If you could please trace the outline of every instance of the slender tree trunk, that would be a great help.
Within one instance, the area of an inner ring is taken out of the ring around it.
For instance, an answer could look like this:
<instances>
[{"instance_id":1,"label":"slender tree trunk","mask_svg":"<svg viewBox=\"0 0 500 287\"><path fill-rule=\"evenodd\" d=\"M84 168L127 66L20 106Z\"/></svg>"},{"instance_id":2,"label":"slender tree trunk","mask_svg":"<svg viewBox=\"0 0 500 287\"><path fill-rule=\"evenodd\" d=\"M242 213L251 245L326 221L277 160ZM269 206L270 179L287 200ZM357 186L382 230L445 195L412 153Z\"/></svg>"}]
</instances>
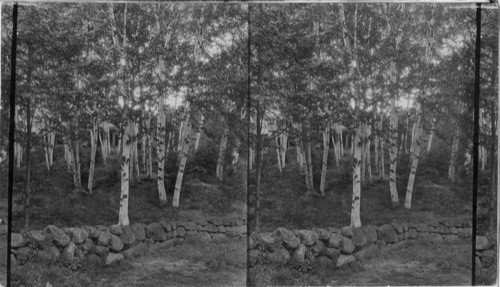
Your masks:
<instances>
[{"instance_id":1,"label":"slender tree trunk","mask_svg":"<svg viewBox=\"0 0 500 287\"><path fill-rule=\"evenodd\" d=\"M99 130L98 125L96 119L93 123L93 126L91 130L90 129L91 146L90 165L88 181L88 186L89 194L92 194L93 188L93 179L95 168L95 160L97 148L97 139Z\"/></svg>"},{"instance_id":2,"label":"slender tree trunk","mask_svg":"<svg viewBox=\"0 0 500 287\"><path fill-rule=\"evenodd\" d=\"M157 179L157 183L159 196L160 206L166 205L167 201L167 197L165 189L164 177L165 155L165 132L166 132L165 128L166 116L165 111L164 96L160 99L159 107L157 125L157 160L158 164Z\"/></svg>"},{"instance_id":3,"label":"slender tree trunk","mask_svg":"<svg viewBox=\"0 0 500 287\"><path fill-rule=\"evenodd\" d=\"M380 150L379 154L380 158L380 170L381 178L384 180L386 180L385 167L385 141L383 140L381 140L379 146Z\"/></svg>"},{"instance_id":4,"label":"slender tree trunk","mask_svg":"<svg viewBox=\"0 0 500 287\"><path fill-rule=\"evenodd\" d=\"M396 181L397 177L396 175L397 159L397 155L398 151L396 142L398 137L398 119L396 111L396 100L393 96L391 99L390 126L390 180L389 178L390 183L391 201L394 207L395 206L399 205L399 199L396 186Z\"/></svg>"},{"instance_id":5,"label":"slender tree trunk","mask_svg":"<svg viewBox=\"0 0 500 287\"><path fill-rule=\"evenodd\" d=\"M275 148L277 156L277 163L279 172L282 173L282 162L281 158L280 147L281 145L279 140L279 136L277 137L275 137Z\"/></svg>"},{"instance_id":6,"label":"slender tree trunk","mask_svg":"<svg viewBox=\"0 0 500 287\"><path fill-rule=\"evenodd\" d=\"M281 165L283 169L286 167L286 154L288 146L288 136L286 133L281 135L281 150L280 148L281 154Z\"/></svg>"},{"instance_id":7,"label":"slender tree trunk","mask_svg":"<svg viewBox=\"0 0 500 287\"><path fill-rule=\"evenodd\" d=\"M30 209L30 195L31 191L30 187L31 183L31 162L30 158L31 146L32 119L31 114L31 99L29 96L27 99L27 130L26 153L26 176L25 199L25 227L29 227ZM30 75L27 76L30 77Z\"/></svg>"},{"instance_id":8,"label":"slender tree trunk","mask_svg":"<svg viewBox=\"0 0 500 287\"><path fill-rule=\"evenodd\" d=\"M109 124L105 122L102 125L103 133L102 131L102 136L100 137L101 141L100 142L101 146L101 150L103 161L106 166L107 162L107 159L110 153L109 140Z\"/></svg>"},{"instance_id":9,"label":"slender tree trunk","mask_svg":"<svg viewBox=\"0 0 500 287\"><path fill-rule=\"evenodd\" d=\"M45 160L47 169L49 172L51 168L50 164L49 153L49 138L48 134L46 135L44 135L43 137Z\"/></svg>"},{"instance_id":10,"label":"slender tree trunk","mask_svg":"<svg viewBox=\"0 0 500 287\"><path fill-rule=\"evenodd\" d=\"M22 148L21 144L17 143L15 143L15 147L16 161L16 165L17 169L19 169L21 168L22 154Z\"/></svg>"},{"instance_id":11,"label":"slender tree trunk","mask_svg":"<svg viewBox=\"0 0 500 287\"><path fill-rule=\"evenodd\" d=\"M172 207L178 208L179 204L180 194L185 167L188 155L191 139L191 135L192 129L189 117L189 106L186 111L186 119L184 124L185 126L184 137L182 147L180 163L175 185Z\"/></svg>"},{"instance_id":12,"label":"slender tree trunk","mask_svg":"<svg viewBox=\"0 0 500 287\"><path fill-rule=\"evenodd\" d=\"M452 180L454 183L456 179L455 175L456 165L456 159L457 161L459 142L460 130L457 126L453 140L451 154L448 173L448 178Z\"/></svg>"},{"instance_id":13,"label":"slender tree trunk","mask_svg":"<svg viewBox=\"0 0 500 287\"><path fill-rule=\"evenodd\" d=\"M361 136L362 132L362 128L361 123L356 130L353 144L354 148L353 169L353 186L352 201L351 216L351 220L350 227L361 227L360 208L361 186L360 175L361 177L361 165L360 167L361 159L362 148L363 146Z\"/></svg>"},{"instance_id":14,"label":"slender tree trunk","mask_svg":"<svg viewBox=\"0 0 500 287\"><path fill-rule=\"evenodd\" d=\"M379 137L378 132L377 130L377 135L375 135L374 140L374 168L378 176L380 177L380 172L379 163L380 165L379 158Z\"/></svg>"},{"instance_id":15,"label":"slender tree trunk","mask_svg":"<svg viewBox=\"0 0 500 287\"><path fill-rule=\"evenodd\" d=\"M73 151L74 153L74 163L75 169L74 178L75 186L78 190L82 187L81 182L81 172L80 153L80 140L77 134L76 140L75 138L74 145L75 147Z\"/></svg>"},{"instance_id":16,"label":"slender tree trunk","mask_svg":"<svg viewBox=\"0 0 500 287\"><path fill-rule=\"evenodd\" d=\"M122 142L123 144L121 160L121 193L120 197L119 220L118 225L124 226L129 225L128 211L129 195L129 171L130 157L132 146L133 136L135 133L135 128L134 123L129 121L126 126L124 131L122 133L123 137Z\"/></svg>"},{"instance_id":17,"label":"slender tree trunk","mask_svg":"<svg viewBox=\"0 0 500 287\"><path fill-rule=\"evenodd\" d=\"M249 150L249 167L250 171L254 169L253 168L255 157L253 148L250 147Z\"/></svg>"},{"instance_id":18,"label":"slender tree trunk","mask_svg":"<svg viewBox=\"0 0 500 287\"><path fill-rule=\"evenodd\" d=\"M134 156L134 173L136 176L136 178L139 178L140 173L138 155L138 133L137 133L132 137L134 138L133 142Z\"/></svg>"},{"instance_id":19,"label":"slender tree trunk","mask_svg":"<svg viewBox=\"0 0 500 287\"><path fill-rule=\"evenodd\" d=\"M152 175L153 171L152 166L153 165L152 160L152 140L151 121L151 115L150 115L146 124L148 125L146 126L147 132L147 147L148 151L147 158L147 163L148 167L147 170L148 178L151 179L152 179L153 176Z\"/></svg>"},{"instance_id":20,"label":"slender tree trunk","mask_svg":"<svg viewBox=\"0 0 500 287\"><path fill-rule=\"evenodd\" d=\"M141 138L141 155L142 165L142 169L147 173L148 168L147 165L147 133L145 130Z\"/></svg>"},{"instance_id":21,"label":"slender tree trunk","mask_svg":"<svg viewBox=\"0 0 500 287\"><path fill-rule=\"evenodd\" d=\"M203 127L204 120L204 116L202 115L200 115L200 120L198 124L197 130L195 135L195 139L194 150L197 151L198 149L201 137L202 125Z\"/></svg>"},{"instance_id":22,"label":"slender tree trunk","mask_svg":"<svg viewBox=\"0 0 500 287\"><path fill-rule=\"evenodd\" d=\"M491 105L490 109L491 129L491 139L490 154L491 158L490 179L490 211L489 230L495 230L495 220L497 216L497 213L495 209L496 205L495 202L497 198L497 187L495 183L496 177L498 170L498 163L495 159L497 151L496 148L497 145L496 140L496 136L495 132L497 128L495 125L496 124L495 115L495 106Z\"/></svg>"},{"instance_id":23,"label":"slender tree trunk","mask_svg":"<svg viewBox=\"0 0 500 287\"><path fill-rule=\"evenodd\" d=\"M370 184L373 180L372 170L371 161L371 148L370 150L371 144L371 142L368 138L367 143L367 148L366 157L367 167L368 181Z\"/></svg>"},{"instance_id":24,"label":"slender tree trunk","mask_svg":"<svg viewBox=\"0 0 500 287\"><path fill-rule=\"evenodd\" d=\"M229 130L227 126L227 125L224 124L224 128L222 133L221 138L219 149L219 154L217 163L216 176L221 182L223 180L224 170L224 163L227 146Z\"/></svg>"},{"instance_id":25,"label":"slender tree trunk","mask_svg":"<svg viewBox=\"0 0 500 287\"><path fill-rule=\"evenodd\" d=\"M436 119L437 118L433 117L431 125L431 129L430 134L428 138L427 147L427 153L429 153L431 149L432 145L432 141L435 133L436 125Z\"/></svg>"},{"instance_id":26,"label":"slender tree trunk","mask_svg":"<svg viewBox=\"0 0 500 287\"><path fill-rule=\"evenodd\" d=\"M416 128L414 133L415 141L414 145L413 152L414 153L412 157L413 159L410 173L406 192L405 203L405 209L411 209L411 204L413 188L415 178L419 161L420 154L421 150L422 140L423 129L421 121L421 117L419 114L416 124Z\"/></svg>"},{"instance_id":27,"label":"slender tree trunk","mask_svg":"<svg viewBox=\"0 0 500 287\"><path fill-rule=\"evenodd\" d=\"M330 130L331 128L329 122L323 133L323 150L322 169L321 174L320 191L322 198L324 195L326 178L327 168L328 154L329 150Z\"/></svg>"},{"instance_id":28,"label":"slender tree trunk","mask_svg":"<svg viewBox=\"0 0 500 287\"><path fill-rule=\"evenodd\" d=\"M302 155L301 144L298 142L301 140L296 140L296 148L297 158L297 162L299 166L301 173L304 171L304 165L302 159Z\"/></svg>"}]
</instances>

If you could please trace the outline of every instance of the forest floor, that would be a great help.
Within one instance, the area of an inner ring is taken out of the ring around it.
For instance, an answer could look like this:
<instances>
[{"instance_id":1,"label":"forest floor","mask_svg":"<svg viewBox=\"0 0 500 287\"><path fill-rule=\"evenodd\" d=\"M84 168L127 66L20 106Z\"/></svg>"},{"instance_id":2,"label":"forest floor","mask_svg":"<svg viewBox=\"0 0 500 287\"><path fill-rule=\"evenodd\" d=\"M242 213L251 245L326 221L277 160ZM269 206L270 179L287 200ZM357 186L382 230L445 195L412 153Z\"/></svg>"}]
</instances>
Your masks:
<instances>
[{"instance_id":1,"label":"forest floor","mask_svg":"<svg viewBox=\"0 0 500 287\"><path fill-rule=\"evenodd\" d=\"M250 276L258 278L255 285L347 285L354 286L377 285L470 285L471 275L471 240L467 239L455 244L429 244L421 242L410 242L389 252L382 248L376 256L337 270L334 266L322 266L305 273L300 273L287 267L272 269L261 266L251 268ZM290 150L290 161L281 174L276 165L276 157L265 159L263 170L260 220L262 232L271 232L280 227L291 229L307 229L315 227L334 227L341 228L350 224L352 189L351 162L346 159L342 160L339 167L329 167L324 197L316 196L304 196L306 189L304 178L299 171L295 159L295 152ZM411 211L406 211L403 207L409 171L405 162L398 163L397 189L401 205L397 207L392 207L388 180L377 179L375 173L373 181L364 183L361 192L361 224L382 225L393 221L406 222L427 222L449 218L460 219L472 219L472 202L471 183L460 180L456 184L450 181L438 169L423 160L418 170L414 187ZM314 188L319 191L321 166L314 166ZM256 183L253 175L250 179L251 186ZM313 161L320 164L320 158Z\"/></svg>"},{"instance_id":2,"label":"forest floor","mask_svg":"<svg viewBox=\"0 0 500 287\"><path fill-rule=\"evenodd\" d=\"M226 286L245 285L246 271L246 239L229 239L225 241L204 243L186 240L180 243L159 244L140 257L110 267L82 267L76 272L58 265L46 265L31 263L15 267L13 271L13 286L45 286L48 281L54 286L186 286L214 284L214 286ZM90 225L112 225L117 224L120 192L120 166L114 158L106 165L100 164L96 165L94 190L92 196L73 192L74 188L71 174L67 171L64 160L56 161L50 173L42 163L32 167L31 204L29 226L25 226L25 214L22 207L25 178L22 169L16 173L14 191L13 232L23 232L29 230L42 229L51 224L61 227L68 227ZM178 211L170 206L177 168L166 166L166 187L169 204L159 207L156 177L149 179L142 176L132 182L130 187L129 218L131 223L139 222L147 224L164 218L168 220L194 220L199 218L226 217L246 217L246 195L237 172L231 175L221 182L217 180L213 174L188 162ZM82 185L86 186L86 163L82 162Z\"/></svg>"}]
</instances>

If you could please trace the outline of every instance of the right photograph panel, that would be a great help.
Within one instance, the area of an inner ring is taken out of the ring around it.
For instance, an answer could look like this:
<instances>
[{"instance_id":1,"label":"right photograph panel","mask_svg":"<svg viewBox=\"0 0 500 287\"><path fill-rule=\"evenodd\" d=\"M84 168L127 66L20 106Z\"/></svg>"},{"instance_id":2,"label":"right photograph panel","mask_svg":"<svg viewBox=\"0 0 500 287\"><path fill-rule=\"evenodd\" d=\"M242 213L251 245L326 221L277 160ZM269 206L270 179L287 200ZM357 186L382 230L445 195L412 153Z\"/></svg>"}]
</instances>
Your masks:
<instances>
[{"instance_id":1,"label":"right photograph panel","mask_svg":"<svg viewBox=\"0 0 500 287\"><path fill-rule=\"evenodd\" d=\"M250 122L248 229L249 233L248 279L251 286L276 285L471 285L472 271L474 81L476 41L476 10L474 5L397 4L330 4L250 4L249 32L251 109ZM496 280L496 226L497 172L496 151L498 63L498 13L496 9L482 9L481 36L479 171L476 250L476 284L494 284Z\"/></svg>"}]
</instances>

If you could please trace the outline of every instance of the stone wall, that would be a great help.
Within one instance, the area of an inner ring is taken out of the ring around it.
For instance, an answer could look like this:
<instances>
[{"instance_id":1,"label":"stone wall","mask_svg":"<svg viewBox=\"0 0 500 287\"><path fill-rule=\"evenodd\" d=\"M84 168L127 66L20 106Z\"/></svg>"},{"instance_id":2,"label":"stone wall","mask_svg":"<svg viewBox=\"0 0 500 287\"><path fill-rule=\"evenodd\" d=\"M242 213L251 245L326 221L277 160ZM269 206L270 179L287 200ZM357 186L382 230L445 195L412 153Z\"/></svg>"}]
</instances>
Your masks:
<instances>
[{"instance_id":1,"label":"stone wall","mask_svg":"<svg viewBox=\"0 0 500 287\"><path fill-rule=\"evenodd\" d=\"M197 238L203 241L214 240L219 240L227 237L246 236L246 218L213 218L211 219L201 219L194 221L170 221L162 220L148 224L136 223L126 226L113 225L108 227L103 225L66 228L61 228L51 225L42 230L32 230L23 234L17 233L11 233L13 253L12 260L14 264L23 264L27 261L61 263L66 266L76 266L80 264L104 264L109 265L124 259L140 255L152 244L187 238Z\"/></svg>"},{"instance_id":2,"label":"stone wall","mask_svg":"<svg viewBox=\"0 0 500 287\"><path fill-rule=\"evenodd\" d=\"M419 240L434 243L447 242L452 243L457 241L461 238L470 238L472 234L472 220L444 220L427 223L393 223L380 226L368 225L356 228L346 227L340 229L331 227L323 228L316 228L309 230L289 230L285 228L278 228L274 232L262 233L252 236L249 240L249 267L259 264L288 265L299 268L313 262L334 264L338 267L373 254L381 245L391 245L408 240Z\"/></svg>"},{"instance_id":3,"label":"stone wall","mask_svg":"<svg viewBox=\"0 0 500 287\"><path fill-rule=\"evenodd\" d=\"M496 250L497 242L497 236L495 232L490 232L482 236L476 236L476 279L480 285L485 284L489 285L495 283L497 278L497 248Z\"/></svg>"}]
</instances>

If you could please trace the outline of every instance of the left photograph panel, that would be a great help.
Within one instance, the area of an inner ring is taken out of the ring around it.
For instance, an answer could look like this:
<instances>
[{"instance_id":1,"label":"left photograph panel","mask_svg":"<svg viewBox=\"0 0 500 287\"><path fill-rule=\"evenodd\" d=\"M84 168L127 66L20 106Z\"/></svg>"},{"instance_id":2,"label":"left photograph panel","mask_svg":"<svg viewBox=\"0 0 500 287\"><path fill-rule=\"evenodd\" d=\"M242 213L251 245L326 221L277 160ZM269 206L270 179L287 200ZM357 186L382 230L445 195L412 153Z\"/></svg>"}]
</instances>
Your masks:
<instances>
[{"instance_id":1,"label":"left photograph panel","mask_svg":"<svg viewBox=\"0 0 500 287\"><path fill-rule=\"evenodd\" d=\"M101 3L97 4L32 4L19 6L17 26L14 174L12 217L10 286L244 286L246 282L247 220L247 110L248 12L246 4L135 4ZM1 150L8 150L8 102L13 26L13 5L3 4L2 9L2 67ZM7 156L0 155L0 218L7 218ZM1 269L7 256L7 233L0 224ZM6 275L0 270L0 283L5 284Z\"/></svg>"}]
</instances>

